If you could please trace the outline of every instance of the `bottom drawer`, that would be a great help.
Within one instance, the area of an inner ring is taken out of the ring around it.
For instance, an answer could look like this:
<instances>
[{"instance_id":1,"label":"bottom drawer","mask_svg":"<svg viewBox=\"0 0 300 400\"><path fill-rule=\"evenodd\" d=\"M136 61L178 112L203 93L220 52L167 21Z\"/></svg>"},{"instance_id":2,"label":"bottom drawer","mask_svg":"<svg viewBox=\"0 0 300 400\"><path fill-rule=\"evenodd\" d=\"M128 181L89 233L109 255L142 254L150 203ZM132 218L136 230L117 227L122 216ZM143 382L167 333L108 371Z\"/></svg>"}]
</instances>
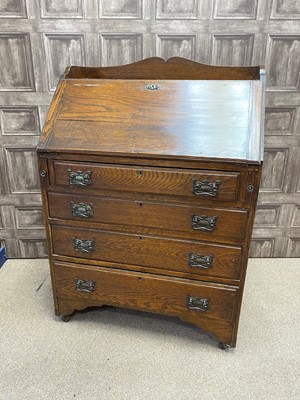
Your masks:
<instances>
[{"instance_id":1,"label":"bottom drawer","mask_svg":"<svg viewBox=\"0 0 300 400\"><path fill-rule=\"evenodd\" d=\"M152 274L122 271L121 270L55 262L54 267L54 277L57 297L86 303L86 307L96 305L111 305L119 307L128 308L178 316L184 319L193 319L193 314L202 315L207 317L229 321L233 320L238 288L233 286L201 282L185 279L160 276Z\"/></svg>"}]
</instances>

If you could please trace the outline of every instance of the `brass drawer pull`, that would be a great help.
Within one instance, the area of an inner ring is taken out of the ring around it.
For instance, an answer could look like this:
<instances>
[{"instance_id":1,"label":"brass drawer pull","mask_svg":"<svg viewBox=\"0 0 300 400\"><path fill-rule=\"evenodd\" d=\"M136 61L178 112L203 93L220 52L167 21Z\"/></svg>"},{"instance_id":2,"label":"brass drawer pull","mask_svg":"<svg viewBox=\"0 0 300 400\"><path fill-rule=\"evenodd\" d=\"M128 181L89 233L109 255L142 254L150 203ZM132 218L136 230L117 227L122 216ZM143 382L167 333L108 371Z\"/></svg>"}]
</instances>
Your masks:
<instances>
[{"instance_id":1,"label":"brass drawer pull","mask_svg":"<svg viewBox=\"0 0 300 400\"><path fill-rule=\"evenodd\" d=\"M148 84L147 86L146 84L146 89L149 90L153 91L154 90L159 90L159 85L155 84Z\"/></svg>"},{"instance_id":2,"label":"brass drawer pull","mask_svg":"<svg viewBox=\"0 0 300 400\"><path fill-rule=\"evenodd\" d=\"M89 203L87 204L81 203L77 204L72 201L71 202L71 211L73 216L78 217L84 218L88 218L93 216L93 203Z\"/></svg>"},{"instance_id":3,"label":"brass drawer pull","mask_svg":"<svg viewBox=\"0 0 300 400\"><path fill-rule=\"evenodd\" d=\"M196 215L192 215L192 228L195 230L208 231L212 231L216 229L216 224L218 217L216 216L209 217L204 215L199 215L201 216Z\"/></svg>"},{"instance_id":4,"label":"brass drawer pull","mask_svg":"<svg viewBox=\"0 0 300 400\"><path fill-rule=\"evenodd\" d=\"M69 183L70 185L79 186L86 186L91 185L92 181L91 180L91 176L92 172L90 171L83 172L81 171L73 171L70 169L67 170L69 177Z\"/></svg>"},{"instance_id":5,"label":"brass drawer pull","mask_svg":"<svg viewBox=\"0 0 300 400\"><path fill-rule=\"evenodd\" d=\"M77 278L75 280L76 290L83 292L91 293L91 292L95 291L96 282L92 280L85 280Z\"/></svg>"},{"instance_id":6,"label":"brass drawer pull","mask_svg":"<svg viewBox=\"0 0 300 400\"><path fill-rule=\"evenodd\" d=\"M74 250L79 252L86 253L90 253L94 251L95 249L95 240L93 239L89 240L79 239L75 237L74 239L73 237L74 245Z\"/></svg>"},{"instance_id":7,"label":"brass drawer pull","mask_svg":"<svg viewBox=\"0 0 300 400\"><path fill-rule=\"evenodd\" d=\"M211 182L207 179L203 181L201 181L193 180L193 194L206 197L210 196L211 197L216 197L218 194L219 184L220 186L221 181L217 180L215 182Z\"/></svg>"},{"instance_id":8,"label":"brass drawer pull","mask_svg":"<svg viewBox=\"0 0 300 400\"><path fill-rule=\"evenodd\" d=\"M208 269L212 267L213 256L212 255L204 256L200 254L190 254L189 257L189 264L191 267L195 267L201 269Z\"/></svg>"},{"instance_id":9,"label":"brass drawer pull","mask_svg":"<svg viewBox=\"0 0 300 400\"><path fill-rule=\"evenodd\" d=\"M198 311L203 312L207 311L209 306L209 299L207 298L202 298L198 297L188 296L187 299L187 305L188 309L194 310Z\"/></svg>"}]
</instances>

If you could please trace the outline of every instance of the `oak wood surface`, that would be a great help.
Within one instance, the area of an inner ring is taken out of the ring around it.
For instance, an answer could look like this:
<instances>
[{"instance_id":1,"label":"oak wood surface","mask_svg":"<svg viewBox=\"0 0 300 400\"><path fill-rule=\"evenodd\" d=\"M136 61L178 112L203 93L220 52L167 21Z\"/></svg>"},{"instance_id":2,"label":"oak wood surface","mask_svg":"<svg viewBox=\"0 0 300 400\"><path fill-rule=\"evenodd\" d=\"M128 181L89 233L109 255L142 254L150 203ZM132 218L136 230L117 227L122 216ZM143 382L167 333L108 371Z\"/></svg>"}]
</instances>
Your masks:
<instances>
[{"instance_id":1,"label":"oak wood surface","mask_svg":"<svg viewBox=\"0 0 300 400\"><path fill-rule=\"evenodd\" d=\"M143 274L132 272L102 268L85 267L81 265L70 265L64 268L60 268L59 264L55 263L54 266L56 286L58 296L64 298L94 300L99 301L103 304L112 305L129 308L165 313L171 315L179 315L184 314L188 317L189 314L201 314L205 317L210 318L222 319L226 321L232 321L234 313L235 301L238 288L233 286L229 286L200 282L193 282L178 278L167 278L152 274ZM209 306L207 311L203 312L189 309L187 305L187 300L188 296L204 298L209 299ZM76 289L76 279L91 280L95 282L95 291L90 293L82 292Z\"/></svg>"},{"instance_id":2,"label":"oak wood surface","mask_svg":"<svg viewBox=\"0 0 300 400\"><path fill-rule=\"evenodd\" d=\"M65 79L156 79L170 79L174 80L191 79L208 79L220 80L224 79L241 80L253 80L260 79L261 67L229 67L208 65L196 62L179 57L172 57L167 60L157 57L153 57L130 64L116 67L102 67L104 68L74 66L66 68L65 75Z\"/></svg>"},{"instance_id":3,"label":"oak wood surface","mask_svg":"<svg viewBox=\"0 0 300 400\"><path fill-rule=\"evenodd\" d=\"M76 256L65 256L53 254L51 258L55 261L67 263L83 263L86 265L95 266L100 268L105 267L115 269L119 269L127 271L130 271L153 274L162 275L166 277L170 276L192 280L200 280L204 282L211 282L234 286L240 286L240 281L242 274L242 270L244 267L244 252L242 249L240 268L236 278L229 277L225 277L223 272L219 275L214 275L210 272L205 272L205 274L194 273L193 268L190 271L170 270L162 268L156 268L132 264L120 263L111 261L105 261L86 258L81 259ZM226 269L230 269L229 264L226 262ZM208 244L199 242L199 244L207 245ZM216 245L225 248L225 245ZM230 248L234 246L226 246Z\"/></svg>"},{"instance_id":4,"label":"oak wood surface","mask_svg":"<svg viewBox=\"0 0 300 400\"><path fill-rule=\"evenodd\" d=\"M247 264L247 260L261 173L263 132L262 126L263 84L259 80L259 68L209 69L205 66L176 58L168 61L153 59L122 68L70 68L62 80L47 121L38 149L42 179L43 197L49 245L49 252L56 315L67 315L76 310L105 304L177 316L213 334L228 346L235 346ZM196 181L219 184L216 196L197 196L194 187ZM216 224L211 231L200 231L191 227L194 216L215 218ZM188 296L206 298L210 309L203 311L187 308ZM74 203L83 207L88 204L92 214L86 218L72 215ZM93 290L82 291L77 279L93 286ZM77 181L84 186L74 185L72 175L79 175Z\"/></svg>"},{"instance_id":5,"label":"oak wood surface","mask_svg":"<svg viewBox=\"0 0 300 400\"><path fill-rule=\"evenodd\" d=\"M225 320L205 317L203 314L189 313L188 315L184 313L178 314L172 313L172 317L177 317L184 321L191 323L205 332L215 337L220 342L229 344L232 348L236 346L236 337L234 334L233 323ZM81 310L92 307L100 307L104 305L102 299L85 299L77 297L75 298L57 297L57 307L55 311L57 316L68 316L74 313L74 311ZM159 314L171 315L170 310L160 310ZM157 311L145 310L144 311L157 313ZM130 308L126 304L124 308ZM117 307L121 307L119 304Z\"/></svg>"},{"instance_id":6,"label":"oak wood surface","mask_svg":"<svg viewBox=\"0 0 300 400\"><path fill-rule=\"evenodd\" d=\"M207 243L140 235L126 234L122 233L87 229L81 228L82 229L53 225L51 229L53 241L53 253L58 255L74 257L93 260L110 261L114 263L131 264L171 271L173 270L198 275L217 276L234 279L239 279L241 258L241 249L238 247L232 247L220 245L211 245ZM200 269L189 266L189 258L191 254L196 254L204 256L213 256L212 268L206 269ZM94 240L94 244L95 250L90 253L81 252L76 250L74 243L75 238L83 240Z\"/></svg>"},{"instance_id":7,"label":"oak wood surface","mask_svg":"<svg viewBox=\"0 0 300 400\"><path fill-rule=\"evenodd\" d=\"M222 243L243 243L247 221L248 211L239 209L232 209L212 208L187 205L173 205L162 203L150 203L143 201L129 201L111 198L91 197L83 195L79 196L49 193L49 204L50 218L58 218L64 220L84 221L84 227L93 227L92 223L102 223L102 227L108 225L109 229L122 230L122 226L129 227L137 232L143 232L143 228L152 228L159 232L160 235L170 236L174 236L196 240L213 241L217 240ZM199 229L193 229L192 224L193 216L217 217L214 230L210 231L203 231ZM93 216L85 218L72 215L72 206L74 203L79 205L82 201L86 205L93 205Z\"/></svg>"},{"instance_id":8,"label":"oak wood surface","mask_svg":"<svg viewBox=\"0 0 300 400\"><path fill-rule=\"evenodd\" d=\"M211 198L212 201L235 201L238 196L238 187L240 183L240 174L237 172L209 171L203 170L194 170L151 168L132 166L110 165L100 164L78 163L54 162L54 176L49 176L55 186L76 187L75 185L70 185L68 169L75 173L79 171L84 173L91 171L91 182L86 186L81 187L83 193L87 193L91 190L95 189L108 190L114 190L120 193L128 191L144 193L172 195L198 198L200 202L203 196L193 194L193 187L194 181L201 181L207 180L212 183L218 181L219 185L217 196Z\"/></svg>"},{"instance_id":9,"label":"oak wood surface","mask_svg":"<svg viewBox=\"0 0 300 400\"><path fill-rule=\"evenodd\" d=\"M57 113L45 142L40 143L39 149L53 152L68 148L75 152L87 152L91 154L101 154L105 153L143 155L155 157L172 156L177 157L188 156L200 158L221 158L245 160L249 162L261 162L261 125L257 121L261 115L261 97L262 85L261 81L155 81L127 80L67 80L63 94L58 102ZM159 90L147 90L149 84L159 85Z\"/></svg>"}]
</instances>

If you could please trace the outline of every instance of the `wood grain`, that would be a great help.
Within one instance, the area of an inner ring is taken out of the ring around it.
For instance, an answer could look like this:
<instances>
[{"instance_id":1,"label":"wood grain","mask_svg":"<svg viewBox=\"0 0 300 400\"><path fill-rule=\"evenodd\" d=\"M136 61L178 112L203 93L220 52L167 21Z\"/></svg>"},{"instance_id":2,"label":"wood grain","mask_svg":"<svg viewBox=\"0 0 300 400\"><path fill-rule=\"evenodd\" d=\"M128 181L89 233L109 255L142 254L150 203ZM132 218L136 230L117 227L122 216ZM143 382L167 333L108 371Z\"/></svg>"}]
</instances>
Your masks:
<instances>
[{"instance_id":1,"label":"wood grain","mask_svg":"<svg viewBox=\"0 0 300 400\"><path fill-rule=\"evenodd\" d=\"M262 83L258 81L242 81L184 80L180 81L168 80L151 81L147 80L92 80L67 80L65 92L59 103L59 110L48 138L47 149L54 152L71 146L74 152L87 152L91 154L101 154L105 153L145 155L155 157L173 156L177 157L190 156L202 158L205 151L205 157L238 159L256 162L261 161L260 137L261 131L255 122L255 114L261 115L261 101L252 102L256 97L261 98ZM158 90L148 90L147 85L158 84ZM39 146L41 151L44 146Z\"/></svg>"},{"instance_id":2,"label":"wood grain","mask_svg":"<svg viewBox=\"0 0 300 400\"><path fill-rule=\"evenodd\" d=\"M232 347L236 347L236 337L233 333L233 323L221 319L207 318L201 314L187 314L182 313L180 316L176 314L171 316L177 317L186 322L191 323L203 331L208 333L216 338L219 342L228 343ZM94 299L72 298L68 299L65 297L57 297L57 306L55 310L57 316L68 316L74 313L74 311L81 310L94 306L96 307L100 307L104 305L102 299ZM169 315L166 310L162 310L158 313L162 314ZM64 265L60 263L59 265Z\"/></svg>"},{"instance_id":3,"label":"wood grain","mask_svg":"<svg viewBox=\"0 0 300 400\"><path fill-rule=\"evenodd\" d=\"M47 224L56 315L67 315L78 309L106 304L119 307L125 307L176 316L213 334L227 345L235 347L250 241L261 170L263 83L250 73L258 73L258 69L232 69L225 81L226 69L210 73L205 66L178 59L167 62L152 59L132 66L116 69L124 79L113 79L113 69L73 69L67 74L58 99L52 108L45 133L38 149L41 165L46 170L42 174L44 206ZM198 310L187 303L192 297L206 301L207 309ZM194 187L206 186L206 196L201 196ZM146 79L154 76L161 66L161 78L154 80ZM80 216L73 215L74 207L81 210ZM199 229L199 220L204 221L206 229ZM136 79L128 79L135 70ZM175 65L179 79L174 79ZM191 79L183 79L189 71ZM82 79L81 74L87 74L88 78ZM208 80L199 80L206 74ZM244 75L244 81L235 79ZM164 78L168 70L170 79ZM97 75L97 79L90 79L92 75ZM84 209L87 204L90 215Z\"/></svg>"},{"instance_id":4,"label":"wood grain","mask_svg":"<svg viewBox=\"0 0 300 400\"><path fill-rule=\"evenodd\" d=\"M84 227L93 227L92 223L103 224L101 226L107 229L122 230L128 230L131 226L131 231L139 232L143 232L145 228L152 229L161 235L188 238L195 240L213 241L217 240L224 243L243 243L248 214L246 210L241 210L203 207L187 205L173 205L162 203L150 203L142 200L130 201L112 198L105 198L85 195L79 196L53 193L49 193L49 203L50 217L56 219L79 221L84 220ZM212 217L217 216L216 228L212 231L203 231L192 228L192 215ZM82 218L72 215L72 202L78 204L82 202L85 204L93 204L93 215L88 218Z\"/></svg>"},{"instance_id":5,"label":"wood grain","mask_svg":"<svg viewBox=\"0 0 300 400\"><path fill-rule=\"evenodd\" d=\"M226 321L232 321L235 304L235 300L238 289L237 287L198 282L192 282L187 280L176 278L165 278L161 276L150 274L143 274L103 268L101 269L70 264L68 267L61 268L59 263L54 264L56 286L58 296L62 298L73 299L84 299L91 302L96 301L104 304L149 311L178 316L185 314L185 317L193 319L192 315L200 314L205 317L210 318L222 319ZM187 300L188 296L200 297L209 299L209 309L202 313L195 310L190 310L187 306ZM95 291L88 293L81 292L76 289L75 280L79 279L95 281Z\"/></svg>"},{"instance_id":6,"label":"wood grain","mask_svg":"<svg viewBox=\"0 0 300 400\"><path fill-rule=\"evenodd\" d=\"M220 80L225 79L248 80L259 79L260 75L260 67L231 67L215 66L198 63L179 57L172 57L166 61L158 57L154 57L146 60L139 61L128 65L124 65L120 67L105 67L100 69L91 67L82 67L74 66L67 69L65 75L66 79L145 79L165 79L172 80L193 79Z\"/></svg>"},{"instance_id":7,"label":"wood grain","mask_svg":"<svg viewBox=\"0 0 300 400\"><path fill-rule=\"evenodd\" d=\"M211 201L236 201L238 193L237 191L240 180L240 174L237 172L208 171L204 170L195 170L152 168L103 164L76 163L54 162L54 176L49 177L55 186L70 187L68 170L85 172L91 170L91 183L87 186L79 188L75 186L71 186L76 189L81 189L82 193L87 193L91 190L112 190L120 193L128 191L139 193L144 193L159 194L197 198L201 202L201 196L193 194L193 185L194 181L202 181L207 180L211 182L219 181L218 196L211 197Z\"/></svg>"},{"instance_id":8,"label":"wood grain","mask_svg":"<svg viewBox=\"0 0 300 400\"><path fill-rule=\"evenodd\" d=\"M53 225L51 230L53 239L53 253L58 255L76 257L83 259L106 261L114 263L131 264L160 269L171 272L172 270L194 274L196 279L199 275L217 276L234 279L239 279L241 258L241 248L232 246L214 245L185 240L167 239L160 237L154 237L96 230L58 226ZM206 269L200 269L189 266L189 258L191 254L199 254L205 256L213 255L212 268ZM95 250L91 253L81 253L75 250L74 245L74 237L85 240L95 240Z\"/></svg>"}]
</instances>

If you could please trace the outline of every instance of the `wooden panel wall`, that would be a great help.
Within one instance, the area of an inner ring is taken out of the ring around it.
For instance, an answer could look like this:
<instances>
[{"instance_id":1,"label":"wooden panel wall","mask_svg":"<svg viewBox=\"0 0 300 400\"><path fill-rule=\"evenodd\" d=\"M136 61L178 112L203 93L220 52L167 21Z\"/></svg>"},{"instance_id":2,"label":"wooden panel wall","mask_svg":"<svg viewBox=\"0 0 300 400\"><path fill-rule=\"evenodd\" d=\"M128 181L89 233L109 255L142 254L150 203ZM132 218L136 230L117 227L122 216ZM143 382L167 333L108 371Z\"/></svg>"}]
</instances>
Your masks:
<instances>
[{"instance_id":1,"label":"wooden panel wall","mask_svg":"<svg viewBox=\"0 0 300 400\"><path fill-rule=\"evenodd\" d=\"M300 20L300 0L82 0L0 0L0 238L5 242L10 257L39 257L45 255L45 241L35 154L35 148L42 125L57 82L66 65L108 66L128 63L152 56L159 56L166 59L176 55L202 62L224 65L249 65L266 64L267 78L265 161L251 255L258 257L300 257L300 249Z\"/></svg>"}]
</instances>

